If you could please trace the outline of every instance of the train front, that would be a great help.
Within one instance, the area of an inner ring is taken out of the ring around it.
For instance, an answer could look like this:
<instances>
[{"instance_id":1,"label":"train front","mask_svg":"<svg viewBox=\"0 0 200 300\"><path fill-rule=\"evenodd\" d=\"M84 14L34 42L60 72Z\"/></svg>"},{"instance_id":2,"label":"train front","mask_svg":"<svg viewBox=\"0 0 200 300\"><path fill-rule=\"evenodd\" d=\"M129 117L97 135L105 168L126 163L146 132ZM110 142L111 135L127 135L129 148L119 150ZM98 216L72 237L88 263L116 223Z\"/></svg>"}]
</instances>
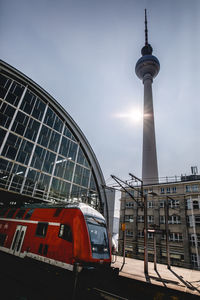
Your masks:
<instances>
[{"instance_id":1,"label":"train front","mask_svg":"<svg viewBox=\"0 0 200 300\"><path fill-rule=\"evenodd\" d=\"M79 243L81 249L81 253L79 253L82 258L82 264L87 267L87 266L98 267L96 268L103 267L110 267L111 261L111 255L108 234L105 219L99 212L87 205L83 204L79 207L83 215L84 220L84 224L79 232L80 233L79 238L79 242L82 236L81 232L85 232L84 237L84 241L82 240L81 246Z\"/></svg>"}]
</instances>

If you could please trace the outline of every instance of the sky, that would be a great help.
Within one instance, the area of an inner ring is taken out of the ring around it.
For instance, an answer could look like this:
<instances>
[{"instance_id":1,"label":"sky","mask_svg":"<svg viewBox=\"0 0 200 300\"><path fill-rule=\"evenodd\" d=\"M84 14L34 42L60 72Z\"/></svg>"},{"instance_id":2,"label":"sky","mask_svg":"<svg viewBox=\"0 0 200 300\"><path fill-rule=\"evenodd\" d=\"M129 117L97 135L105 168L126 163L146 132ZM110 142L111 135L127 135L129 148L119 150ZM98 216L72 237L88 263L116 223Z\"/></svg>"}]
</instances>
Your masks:
<instances>
[{"instance_id":1,"label":"sky","mask_svg":"<svg viewBox=\"0 0 200 300\"><path fill-rule=\"evenodd\" d=\"M123 179L128 179L130 172L141 178L142 162L142 132L143 84L135 74L135 64L141 56L141 49L144 45L144 9L147 8L149 42L153 48L153 54L159 59L161 68L153 83L153 92L159 177L191 174L190 167L196 166L200 169L200 140L199 136L200 98L200 61L199 57L200 49L200 0L57 0L7 0L0 2L0 33L1 39L0 58L14 67L29 77L41 86L59 102L72 117L85 134L98 159L107 184L110 182L110 175L113 174Z\"/></svg>"}]
</instances>

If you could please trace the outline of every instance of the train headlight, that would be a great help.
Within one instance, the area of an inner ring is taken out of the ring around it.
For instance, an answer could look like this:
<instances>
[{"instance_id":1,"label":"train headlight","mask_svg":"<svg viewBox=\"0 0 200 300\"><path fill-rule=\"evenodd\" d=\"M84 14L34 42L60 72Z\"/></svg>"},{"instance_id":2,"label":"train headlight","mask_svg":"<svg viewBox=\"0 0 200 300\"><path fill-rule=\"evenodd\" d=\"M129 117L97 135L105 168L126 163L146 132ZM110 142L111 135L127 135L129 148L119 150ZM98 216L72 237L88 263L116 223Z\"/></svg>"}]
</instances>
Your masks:
<instances>
[{"instance_id":1,"label":"train headlight","mask_svg":"<svg viewBox=\"0 0 200 300\"><path fill-rule=\"evenodd\" d=\"M97 250L97 247L92 247L92 251L95 252L97 252L98 248Z\"/></svg>"},{"instance_id":2,"label":"train headlight","mask_svg":"<svg viewBox=\"0 0 200 300\"><path fill-rule=\"evenodd\" d=\"M108 248L104 248L104 252L108 252Z\"/></svg>"}]
</instances>

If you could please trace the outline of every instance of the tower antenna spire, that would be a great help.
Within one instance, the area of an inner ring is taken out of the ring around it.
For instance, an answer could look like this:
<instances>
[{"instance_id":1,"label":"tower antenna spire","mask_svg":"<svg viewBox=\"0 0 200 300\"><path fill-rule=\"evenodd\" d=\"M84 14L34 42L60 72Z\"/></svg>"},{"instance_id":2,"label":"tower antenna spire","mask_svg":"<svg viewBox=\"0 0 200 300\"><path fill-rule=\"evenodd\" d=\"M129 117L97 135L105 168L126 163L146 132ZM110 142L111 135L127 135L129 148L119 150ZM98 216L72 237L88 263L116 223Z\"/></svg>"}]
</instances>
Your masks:
<instances>
[{"instance_id":1,"label":"tower antenna spire","mask_svg":"<svg viewBox=\"0 0 200 300\"><path fill-rule=\"evenodd\" d=\"M145 9L145 46L149 45L148 44L148 35L147 22L147 18L146 7Z\"/></svg>"}]
</instances>

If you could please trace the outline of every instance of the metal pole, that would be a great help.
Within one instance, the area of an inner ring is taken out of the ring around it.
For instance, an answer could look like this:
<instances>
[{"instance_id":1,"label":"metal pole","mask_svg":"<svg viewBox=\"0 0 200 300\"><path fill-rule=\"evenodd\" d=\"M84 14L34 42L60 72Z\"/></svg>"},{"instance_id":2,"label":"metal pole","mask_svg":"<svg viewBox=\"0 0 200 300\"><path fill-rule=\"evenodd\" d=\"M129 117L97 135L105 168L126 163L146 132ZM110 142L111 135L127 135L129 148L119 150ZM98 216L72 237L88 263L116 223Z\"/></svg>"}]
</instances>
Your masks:
<instances>
[{"instance_id":1,"label":"metal pole","mask_svg":"<svg viewBox=\"0 0 200 300\"><path fill-rule=\"evenodd\" d=\"M157 257L156 244L156 234L154 231L154 237L153 235L154 241L154 270L157 270L157 268L156 264L157 260L156 255Z\"/></svg>"},{"instance_id":2,"label":"metal pole","mask_svg":"<svg viewBox=\"0 0 200 300\"><path fill-rule=\"evenodd\" d=\"M75 262L73 268L73 285L72 296L72 300L75 300L76 298L77 285L78 279L78 268L79 264Z\"/></svg>"},{"instance_id":3,"label":"metal pole","mask_svg":"<svg viewBox=\"0 0 200 300\"><path fill-rule=\"evenodd\" d=\"M119 271L121 272L125 264L125 258L126 250L125 252L126 238L126 230L125 217L125 213L126 205L124 201L124 218L122 226L123 236L123 262L121 267Z\"/></svg>"},{"instance_id":4,"label":"metal pole","mask_svg":"<svg viewBox=\"0 0 200 300\"><path fill-rule=\"evenodd\" d=\"M168 197L165 202L165 222L166 238L166 246L167 262L167 266L169 270L171 268L170 261L170 257L169 242L169 228L168 224L169 216L169 208Z\"/></svg>"},{"instance_id":5,"label":"metal pole","mask_svg":"<svg viewBox=\"0 0 200 300\"><path fill-rule=\"evenodd\" d=\"M144 198L144 273L147 274L148 274L148 244L147 233L148 227L147 210L147 196L145 193Z\"/></svg>"}]
</instances>

